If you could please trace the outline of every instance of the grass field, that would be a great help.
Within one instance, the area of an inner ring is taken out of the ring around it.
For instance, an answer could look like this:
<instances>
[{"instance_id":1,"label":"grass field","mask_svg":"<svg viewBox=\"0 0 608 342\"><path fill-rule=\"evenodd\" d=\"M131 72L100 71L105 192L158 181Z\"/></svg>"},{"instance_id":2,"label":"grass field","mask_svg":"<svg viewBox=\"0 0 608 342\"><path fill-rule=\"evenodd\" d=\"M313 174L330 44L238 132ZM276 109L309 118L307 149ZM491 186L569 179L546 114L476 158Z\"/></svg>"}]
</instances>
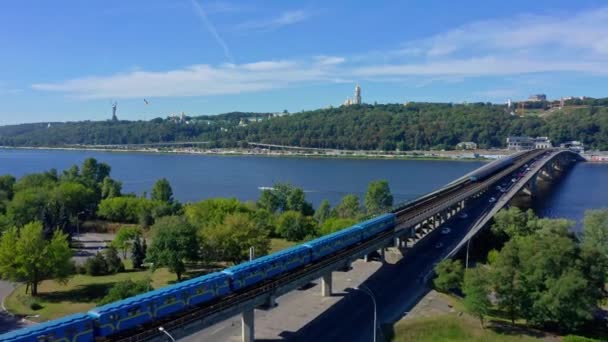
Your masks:
<instances>
[{"instance_id":1,"label":"grass field","mask_svg":"<svg viewBox=\"0 0 608 342\"><path fill-rule=\"evenodd\" d=\"M425 342L447 341L452 342L486 342L490 341L501 342L540 341L540 339L522 334L517 332L507 333L498 333L489 328L482 328L479 321L467 315L459 316L452 314L446 314L437 316L403 320L398 323L386 334L390 341L397 342L404 342L408 341Z\"/></svg>"},{"instance_id":2,"label":"grass field","mask_svg":"<svg viewBox=\"0 0 608 342\"><path fill-rule=\"evenodd\" d=\"M129 271L113 275L92 277L87 275L74 275L65 285L51 280L43 281L39 286L39 296L34 299L29 294L25 294L25 285L19 285L5 300L5 306L13 314L30 316L39 315L38 317L27 317L34 321L43 321L60 317L74 313L86 311L94 306L116 282L128 280L143 280L151 276L153 288L159 288L177 280L174 274L170 273L165 269L159 269L152 273L146 270L142 271ZM37 310L31 310L30 305L35 302L43 308Z\"/></svg>"},{"instance_id":3,"label":"grass field","mask_svg":"<svg viewBox=\"0 0 608 342\"><path fill-rule=\"evenodd\" d=\"M272 239L271 240L271 249L269 253L273 253L293 246L299 243L295 242L291 242L284 239L274 238Z\"/></svg>"}]
</instances>

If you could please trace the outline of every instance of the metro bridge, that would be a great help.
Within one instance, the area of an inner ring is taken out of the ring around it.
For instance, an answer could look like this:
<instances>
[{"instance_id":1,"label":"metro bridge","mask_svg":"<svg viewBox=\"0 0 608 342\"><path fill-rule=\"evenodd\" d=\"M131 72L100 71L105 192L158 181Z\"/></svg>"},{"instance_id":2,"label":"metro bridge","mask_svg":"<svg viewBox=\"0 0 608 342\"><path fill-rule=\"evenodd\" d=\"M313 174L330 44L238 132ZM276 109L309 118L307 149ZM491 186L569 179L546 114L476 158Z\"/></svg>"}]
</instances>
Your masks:
<instances>
[{"instance_id":1,"label":"metro bridge","mask_svg":"<svg viewBox=\"0 0 608 342\"><path fill-rule=\"evenodd\" d=\"M243 341L253 341L255 333L254 322L254 310L259 307L272 308L276 306L276 298L320 278L322 296L332 296L332 272L349 269L354 261L361 258L367 259L370 254L378 252L383 261L386 248L393 246L414 252L407 254L406 258L415 257L426 246L423 242L434 231L470 205L476 206L490 196L493 204L476 215L476 220L467 233L444 257L453 256L484 226L499 209L506 205L517 194L534 195L537 183L558 177L569 166L583 158L571 151L551 150L534 150L519 153L508 159L493 162L435 191L410 202L397 206L393 211L396 223L391 229L385 230L365 240L337 251L325 257L229 295L147 323L136 328L108 336L105 340L122 341L160 341L166 339L165 332L169 332L173 337L180 338L196 333L200 330L236 315L241 315ZM430 279L431 273L411 275ZM466 211L477 212L472 206ZM497 185L501 185L501 191L495 191Z\"/></svg>"}]
</instances>

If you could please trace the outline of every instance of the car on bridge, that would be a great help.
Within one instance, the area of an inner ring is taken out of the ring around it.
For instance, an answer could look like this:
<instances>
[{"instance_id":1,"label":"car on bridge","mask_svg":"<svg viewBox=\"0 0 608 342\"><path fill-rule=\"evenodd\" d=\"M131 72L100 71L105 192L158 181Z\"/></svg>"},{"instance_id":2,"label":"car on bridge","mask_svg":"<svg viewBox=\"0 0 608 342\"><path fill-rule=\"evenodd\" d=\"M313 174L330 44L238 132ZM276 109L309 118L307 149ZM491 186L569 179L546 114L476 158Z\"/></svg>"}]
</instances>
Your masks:
<instances>
[{"instance_id":1,"label":"car on bridge","mask_svg":"<svg viewBox=\"0 0 608 342\"><path fill-rule=\"evenodd\" d=\"M441 230L441 234L446 235L450 233L451 232L451 228L447 227L445 227Z\"/></svg>"},{"instance_id":2,"label":"car on bridge","mask_svg":"<svg viewBox=\"0 0 608 342\"><path fill-rule=\"evenodd\" d=\"M489 203L493 203L496 202L496 198L494 197L490 197L489 202Z\"/></svg>"}]
</instances>

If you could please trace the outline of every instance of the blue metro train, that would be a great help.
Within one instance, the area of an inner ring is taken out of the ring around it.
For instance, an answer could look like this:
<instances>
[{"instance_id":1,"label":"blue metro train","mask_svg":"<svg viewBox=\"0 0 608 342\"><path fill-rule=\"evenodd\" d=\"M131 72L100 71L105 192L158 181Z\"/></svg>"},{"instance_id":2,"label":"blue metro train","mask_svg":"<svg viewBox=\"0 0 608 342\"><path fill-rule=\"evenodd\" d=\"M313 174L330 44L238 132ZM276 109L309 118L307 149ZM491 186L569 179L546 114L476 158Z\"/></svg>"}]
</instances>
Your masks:
<instances>
[{"instance_id":1,"label":"blue metro train","mask_svg":"<svg viewBox=\"0 0 608 342\"><path fill-rule=\"evenodd\" d=\"M116 334L130 330L157 319L169 316L207 302L212 301L276 277L354 245L395 227L397 217L393 214L385 214L356 225L296 246L228 268L221 272L213 273L95 308L86 313L77 314L0 335L0 341L21 342L90 342L103 339Z\"/></svg>"}]
</instances>

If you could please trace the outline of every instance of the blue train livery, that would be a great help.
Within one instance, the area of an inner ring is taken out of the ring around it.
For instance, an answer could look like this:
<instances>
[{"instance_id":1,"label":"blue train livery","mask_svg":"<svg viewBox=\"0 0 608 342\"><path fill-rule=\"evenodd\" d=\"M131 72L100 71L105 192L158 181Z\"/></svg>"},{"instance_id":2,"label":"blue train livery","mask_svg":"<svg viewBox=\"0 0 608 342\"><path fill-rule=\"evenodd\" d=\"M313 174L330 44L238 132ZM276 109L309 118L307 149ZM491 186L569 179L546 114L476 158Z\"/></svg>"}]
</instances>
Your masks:
<instances>
[{"instance_id":1,"label":"blue train livery","mask_svg":"<svg viewBox=\"0 0 608 342\"><path fill-rule=\"evenodd\" d=\"M356 225L291 248L228 268L223 271L202 276L92 309L86 314L78 314L40 324L35 326L0 335L0 341L19 342L90 342L98 338L104 338L124 331L133 329L156 319L172 315L191 307L208 302L269 279L279 276L297 268L354 245L362 241L394 227L396 219L395 214L385 214L360 223Z\"/></svg>"},{"instance_id":2,"label":"blue train livery","mask_svg":"<svg viewBox=\"0 0 608 342\"><path fill-rule=\"evenodd\" d=\"M372 236L390 229L394 228L396 223L396 216L391 213L375 217L369 220L359 223L356 226L362 227L363 233L363 239L367 239Z\"/></svg>"},{"instance_id":3,"label":"blue train livery","mask_svg":"<svg viewBox=\"0 0 608 342\"><path fill-rule=\"evenodd\" d=\"M316 260L330 254L355 244L362 240L362 229L357 226L347 228L310 241L303 245L311 249L312 253L312 260Z\"/></svg>"},{"instance_id":4,"label":"blue train livery","mask_svg":"<svg viewBox=\"0 0 608 342\"><path fill-rule=\"evenodd\" d=\"M228 277L220 273L214 273L181 283L175 284L90 310L89 314L95 321L96 336L108 336L126 330L132 329L155 319L170 315L182 310L189 306L196 305L230 293Z\"/></svg>"},{"instance_id":5,"label":"blue train livery","mask_svg":"<svg viewBox=\"0 0 608 342\"><path fill-rule=\"evenodd\" d=\"M260 258L231 267L222 272L230 277L231 289L234 291L247 287L265 280L287 272L295 268L309 263L311 259L310 250L302 245L298 245Z\"/></svg>"},{"instance_id":6,"label":"blue train livery","mask_svg":"<svg viewBox=\"0 0 608 342\"><path fill-rule=\"evenodd\" d=\"M46 322L29 327L0 335L0 341L11 342L89 342L94 341L93 321L87 314L79 313L54 320Z\"/></svg>"}]
</instances>

